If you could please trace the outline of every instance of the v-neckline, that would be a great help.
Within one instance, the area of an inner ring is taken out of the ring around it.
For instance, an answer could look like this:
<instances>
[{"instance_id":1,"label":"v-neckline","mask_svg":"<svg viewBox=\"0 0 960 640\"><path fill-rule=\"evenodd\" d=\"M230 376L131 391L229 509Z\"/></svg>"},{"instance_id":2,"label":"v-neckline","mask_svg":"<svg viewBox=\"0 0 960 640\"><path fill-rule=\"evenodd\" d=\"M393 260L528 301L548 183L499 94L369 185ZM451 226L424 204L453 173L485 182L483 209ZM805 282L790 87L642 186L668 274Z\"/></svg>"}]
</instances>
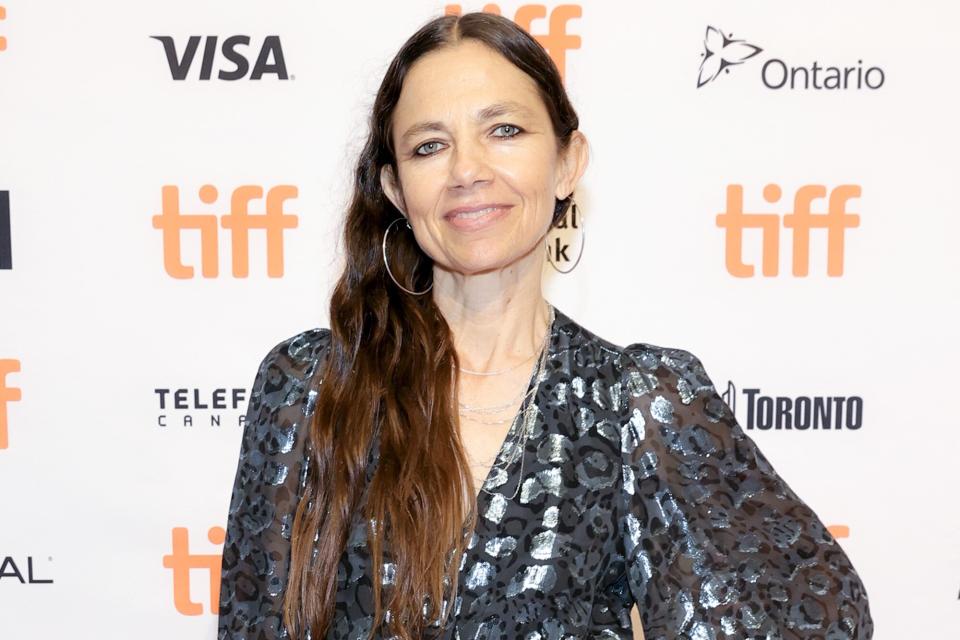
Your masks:
<instances>
[{"instance_id":1,"label":"v-neckline","mask_svg":"<svg viewBox=\"0 0 960 640\"><path fill-rule=\"evenodd\" d=\"M514 426L519 417L521 424L520 428L524 427L522 413L529 403L535 403L545 380L549 379L549 370L551 365L553 350L561 320L562 312L551 304L553 315L553 321L548 329L549 335L545 346L546 354L546 360L543 371L538 381L537 376L537 371L540 367L535 367L531 375L525 390L525 399L521 404L514 419ZM493 462L487 472L483 481L480 485L479 494L474 497L474 507L476 511L478 524L483 519L492 496L484 488L491 480L497 465L506 454L507 447L514 435L512 426L506 433L499 447ZM526 441L523 446L514 464L518 463L526 454ZM517 484L522 483L523 478L518 475L516 480ZM516 492L519 497L521 489L518 485ZM510 475L508 474L508 484Z\"/></svg>"}]
</instances>

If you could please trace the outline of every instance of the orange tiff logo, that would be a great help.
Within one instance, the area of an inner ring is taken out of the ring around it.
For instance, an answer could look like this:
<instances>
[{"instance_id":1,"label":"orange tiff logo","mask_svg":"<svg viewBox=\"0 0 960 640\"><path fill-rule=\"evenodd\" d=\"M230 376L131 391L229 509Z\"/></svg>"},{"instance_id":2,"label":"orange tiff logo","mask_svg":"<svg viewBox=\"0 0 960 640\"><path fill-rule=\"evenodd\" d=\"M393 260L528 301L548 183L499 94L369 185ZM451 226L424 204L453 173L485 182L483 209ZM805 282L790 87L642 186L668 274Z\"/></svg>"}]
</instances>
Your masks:
<instances>
[{"instance_id":1,"label":"orange tiff logo","mask_svg":"<svg viewBox=\"0 0 960 640\"><path fill-rule=\"evenodd\" d=\"M4 36L0 36L0 51L6 50L7 45L7 41ZM0 20L6 20L6 9L4 6L0 6Z\"/></svg>"},{"instance_id":2,"label":"orange tiff logo","mask_svg":"<svg viewBox=\"0 0 960 640\"><path fill-rule=\"evenodd\" d=\"M861 196L861 188L857 185L840 185L829 191L825 185L805 185L798 189L794 197L793 210L782 217L783 226L792 230L792 274L798 277L807 277L809 268L810 231L814 228L827 229L827 275L836 277L843 275L845 230L860 226L860 215L846 211L847 201ZM769 277L778 275L779 263L781 217L776 213L745 213L743 205L743 186L738 184L727 185L726 210L715 217L717 226L726 230L725 261L728 272L733 276L747 278L754 276L754 266L743 263L743 229L760 229L762 233L762 274ZM769 203L777 203L782 195L781 186L769 184L763 188L763 197ZM811 212L813 200L828 198L825 213Z\"/></svg>"},{"instance_id":3,"label":"orange tiff logo","mask_svg":"<svg viewBox=\"0 0 960 640\"><path fill-rule=\"evenodd\" d=\"M831 525L827 526L827 529L833 537L837 539L846 538L850 538L850 531L848 525L841 525Z\"/></svg>"},{"instance_id":4,"label":"orange tiff logo","mask_svg":"<svg viewBox=\"0 0 960 640\"><path fill-rule=\"evenodd\" d=\"M548 30L547 35L534 35L531 27L533 20L547 17L547 6L540 4L527 4L519 7L515 13L514 22L534 37L550 55L557 67L561 77L565 79L566 50L571 49L579 49L581 45L580 36L567 33L566 26L569 20L582 17L581 5L574 4L565 4L554 7L549 13ZM462 10L460 4L446 4L445 15L462 15ZM499 5L491 2L483 7L482 12L498 15L502 15Z\"/></svg>"},{"instance_id":5,"label":"orange tiff logo","mask_svg":"<svg viewBox=\"0 0 960 640\"><path fill-rule=\"evenodd\" d=\"M219 218L219 226L231 232L232 274L238 278L247 278L249 271L249 229L262 229L266 231L267 261L267 275L274 278L282 277L284 272L283 230L298 227L298 216L284 212L283 207L286 200L298 197L298 188L291 185L279 185L269 189L266 194L265 213L250 214L250 202L264 197L264 188L254 185L236 187L230 198L230 212ZM216 278L219 272L218 219L215 214L180 214L179 187L165 184L162 188L162 213L152 217L152 226L163 231L164 266L169 275L178 279L194 278L194 268L183 264L181 250L181 232L186 229L200 231L201 253L201 272L204 278ZM200 200L206 204L214 204L220 195L215 187L208 184L199 189Z\"/></svg>"},{"instance_id":6,"label":"orange tiff logo","mask_svg":"<svg viewBox=\"0 0 960 640\"><path fill-rule=\"evenodd\" d=\"M198 569L209 575L208 582L209 612L216 615L219 610L219 600L222 554L191 554L189 547L189 530L184 527L173 527L172 532L172 553L163 557L163 567L172 570L173 593L174 606L180 614L194 616L204 614L203 602L196 602L192 599L190 587L190 570ZM221 545L225 542L225 529L215 525L208 530L207 537L212 544Z\"/></svg>"},{"instance_id":7,"label":"orange tiff logo","mask_svg":"<svg viewBox=\"0 0 960 640\"><path fill-rule=\"evenodd\" d=\"M4 449L8 448L8 423L7 402L21 401L21 389L7 386L6 376L10 373L15 373L20 371L20 361L13 359L0 359L0 449Z\"/></svg>"}]
</instances>

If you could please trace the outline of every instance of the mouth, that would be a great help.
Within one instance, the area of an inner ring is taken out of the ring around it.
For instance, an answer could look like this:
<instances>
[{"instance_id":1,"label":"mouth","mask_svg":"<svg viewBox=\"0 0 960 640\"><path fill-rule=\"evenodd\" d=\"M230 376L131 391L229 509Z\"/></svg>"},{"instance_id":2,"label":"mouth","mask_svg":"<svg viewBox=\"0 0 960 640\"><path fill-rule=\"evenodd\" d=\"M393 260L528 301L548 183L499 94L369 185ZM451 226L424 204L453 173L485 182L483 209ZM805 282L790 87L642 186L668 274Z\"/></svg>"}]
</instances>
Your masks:
<instances>
[{"instance_id":1,"label":"mouth","mask_svg":"<svg viewBox=\"0 0 960 640\"><path fill-rule=\"evenodd\" d=\"M458 229L467 230L474 230L487 226L507 214L514 205L497 203L461 207L451 210L444 215L444 219Z\"/></svg>"}]
</instances>

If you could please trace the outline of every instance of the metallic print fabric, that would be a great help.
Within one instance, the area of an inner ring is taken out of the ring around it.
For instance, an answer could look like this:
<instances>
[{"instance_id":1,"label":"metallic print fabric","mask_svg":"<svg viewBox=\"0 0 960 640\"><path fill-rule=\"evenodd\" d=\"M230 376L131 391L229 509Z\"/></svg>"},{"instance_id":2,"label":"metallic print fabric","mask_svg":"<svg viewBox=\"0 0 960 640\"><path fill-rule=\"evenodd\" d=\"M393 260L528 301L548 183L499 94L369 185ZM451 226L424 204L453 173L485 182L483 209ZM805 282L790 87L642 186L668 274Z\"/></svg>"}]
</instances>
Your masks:
<instances>
[{"instance_id":1,"label":"metallic print fabric","mask_svg":"<svg viewBox=\"0 0 960 640\"><path fill-rule=\"evenodd\" d=\"M788 486L741 427L708 378L700 361L688 351L642 343L621 347L600 339L556 308L545 376L535 382L536 422L524 451L523 477L518 477L519 464L489 475L477 503L479 520L460 568L460 580L451 615L442 628L434 623L430 637L448 640L536 640L632 638L630 608L637 603L646 640L841 639L870 640L874 631L865 588L846 554L815 513ZM264 358L254 382L230 507L222 564L219 640L274 640L288 637L281 623L281 606L288 573L291 525L307 469L305 441L316 400L317 371L329 344L329 329L310 329L279 344ZM365 520L358 514L339 567L335 618L327 639L366 639L372 622L371 575ZM385 561L384 583L390 585L393 565ZM368 478L375 469L377 456L374 446ZM509 455L506 441L499 455Z\"/></svg>"}]
</instances>

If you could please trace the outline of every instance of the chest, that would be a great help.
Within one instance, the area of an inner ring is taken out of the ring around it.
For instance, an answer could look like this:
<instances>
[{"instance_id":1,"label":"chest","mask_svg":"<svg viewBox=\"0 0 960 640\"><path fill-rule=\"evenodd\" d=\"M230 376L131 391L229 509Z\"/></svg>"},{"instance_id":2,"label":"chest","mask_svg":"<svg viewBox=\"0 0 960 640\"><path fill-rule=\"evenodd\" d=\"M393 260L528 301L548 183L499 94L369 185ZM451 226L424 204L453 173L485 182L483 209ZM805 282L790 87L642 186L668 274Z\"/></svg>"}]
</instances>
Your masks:
<instances>
[{"instance_id":1,"label":"chest","mask_svg":"<svg viewBox=\"0 0 960 640\"><path fill-rule=\"evenodd\" d=\"M512 460L510 464L475 469L478 521L461 564L456 609L458 623L498 616L526 615L512 609L520 605L563 613L562 602L592 602L591 596L620 557L618 538L620 475L620 434L611 420L595 407L588 425L582 412L545 411L543 403L538 407L530 438L516 449L522 454L510 457L511 442L504 431L473 431L474 452L490 462L499 454ZM342 582L337 594L343 606L367 610L370 591L371 560L363 520L358 520L341 563ZM580 616L573 608L569 615ZM480 488L485 480L487 492Z\"/></svg>"}]
</instances>

